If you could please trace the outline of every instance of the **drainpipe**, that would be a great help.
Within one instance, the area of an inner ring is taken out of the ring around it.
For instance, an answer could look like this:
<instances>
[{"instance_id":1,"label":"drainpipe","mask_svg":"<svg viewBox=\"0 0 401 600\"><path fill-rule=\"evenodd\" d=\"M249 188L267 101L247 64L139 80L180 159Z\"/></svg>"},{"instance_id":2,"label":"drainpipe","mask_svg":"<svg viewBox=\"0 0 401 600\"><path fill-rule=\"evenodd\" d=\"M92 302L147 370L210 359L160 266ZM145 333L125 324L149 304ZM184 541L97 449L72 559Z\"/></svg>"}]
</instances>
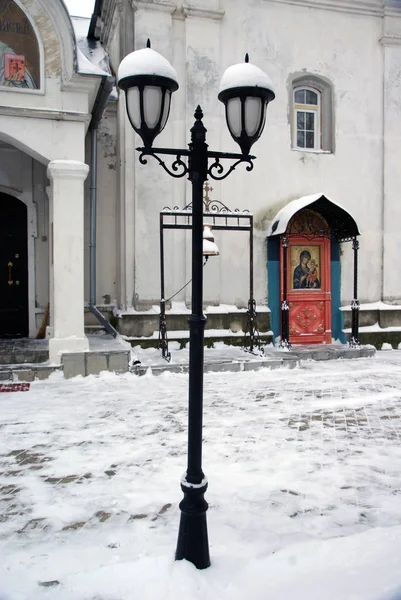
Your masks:
<instances>
[{"instance_id":1,"label":"drainpipe","mask_svg":"<svg viewBox=\"0 0 401 600\"><path fill-rule=\"evenodd\" d=\"M97 136L98 126L103 114L110 94L114 85L114 79L111 75L103 78L94 106L92 113L92 118L90 126L91 140L91 157L90 180L90 242L89 246L90 252L90 269L89 304L90 310L103 326L105 330L116 338L118 333L115 329L104 316L96 307L96 228L97 206Z\"/></svg>"}]
</instances>

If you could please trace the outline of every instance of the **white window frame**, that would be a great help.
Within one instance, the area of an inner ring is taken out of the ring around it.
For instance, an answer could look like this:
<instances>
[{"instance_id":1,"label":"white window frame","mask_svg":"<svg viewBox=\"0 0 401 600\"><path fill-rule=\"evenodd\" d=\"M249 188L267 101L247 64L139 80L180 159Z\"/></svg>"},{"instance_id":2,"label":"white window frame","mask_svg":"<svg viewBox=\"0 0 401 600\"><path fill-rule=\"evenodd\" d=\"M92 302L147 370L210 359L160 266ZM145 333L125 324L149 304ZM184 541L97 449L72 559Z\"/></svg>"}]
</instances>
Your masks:
<instances>
[{"instance_id":1,"label":"white window frame","mask_svg":"<svg viewBox=\"0 0 401 600\"><path fill-rule=\"evenodd\" d=\"M293 147L298 150L306 151L318 151L322 150L321 127L321 92L315 88L300 85L293 89ZM297 125L297 117L298 113L308 113L314 115L314 144L312 148L308 148L303 146L298 146L297 133L298 132ZM317 96L317 104L313 105L300 103L295 101L295 95L297 91L313 91Z\"/></svg>"}]
</instances>

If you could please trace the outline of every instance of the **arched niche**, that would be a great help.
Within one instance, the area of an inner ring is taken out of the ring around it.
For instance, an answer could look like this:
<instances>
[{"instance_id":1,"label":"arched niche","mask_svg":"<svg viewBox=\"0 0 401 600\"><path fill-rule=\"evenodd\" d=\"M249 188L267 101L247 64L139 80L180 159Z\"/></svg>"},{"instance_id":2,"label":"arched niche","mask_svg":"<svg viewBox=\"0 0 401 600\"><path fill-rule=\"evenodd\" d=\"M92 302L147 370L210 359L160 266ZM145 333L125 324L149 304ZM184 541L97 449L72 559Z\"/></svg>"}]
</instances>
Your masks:
<instances>
[{"instance_id":1,"label":"arched niche","mask_svg":"<svg viewBox=\"0 0 401 600\"><path fill-rule=\"evenodd\" d=\"M8 89L13 91L22 90L40 90L43 86L43 48L37 30L36 25L28 13L24 11L22 6L17 0L4 0L0 5L0 89Z\"/></svg>"},{"instance_id":2,"label":"arched niche","mask_svg":"<svg viewBox=\"0 0 401 600\"><path fill-rule=\"evenodd\" d=\"M59 77L64 85L68 83L77 69L76 48L75 34L69 14L62 0L3 0L0 4L0 91L18 91L33 93L44 93L45 78ZM24 83L20 81L25 71Z\"/></svg>"}]
</instances>

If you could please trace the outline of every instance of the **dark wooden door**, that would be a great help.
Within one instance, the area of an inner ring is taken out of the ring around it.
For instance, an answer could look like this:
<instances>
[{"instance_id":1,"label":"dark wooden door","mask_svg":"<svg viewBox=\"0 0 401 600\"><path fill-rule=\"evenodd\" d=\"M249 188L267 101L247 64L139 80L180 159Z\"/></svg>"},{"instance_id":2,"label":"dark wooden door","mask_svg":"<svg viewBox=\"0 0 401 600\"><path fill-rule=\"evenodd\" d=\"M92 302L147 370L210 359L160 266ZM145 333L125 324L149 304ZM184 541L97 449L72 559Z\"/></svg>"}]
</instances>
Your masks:
<instances>
[{"instance_id":1,"label":"dark wooden door","mask_svg":"<svg viewBox=\"0 0 401 600\"><path fill-rule=\"evenodd\" d=\"M28 308L28 267L27 244L27 209L26 205L14 197L0 192L0 337L27 337L29 329Z\"/></svg>"}]
</instances>

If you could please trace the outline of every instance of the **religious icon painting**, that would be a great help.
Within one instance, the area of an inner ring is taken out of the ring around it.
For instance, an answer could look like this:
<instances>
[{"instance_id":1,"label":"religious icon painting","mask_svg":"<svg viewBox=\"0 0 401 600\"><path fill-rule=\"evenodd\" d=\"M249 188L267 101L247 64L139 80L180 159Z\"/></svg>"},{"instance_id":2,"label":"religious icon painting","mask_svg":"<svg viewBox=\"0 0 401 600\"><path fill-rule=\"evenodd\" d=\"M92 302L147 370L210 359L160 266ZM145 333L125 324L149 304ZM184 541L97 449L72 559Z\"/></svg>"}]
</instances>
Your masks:
<instances>
[{"instance_id":1,"label":"religious icon painting","mask_svg":"<svg viewBox=\"0 0 401 600\"><path fill-rule=\"evenodd\" d=\"M320 245L292 245L290 248L291 280L290 285L293 290L303 289L313 290L321 288L321 272Z\"/></svg>"},{"instance_id":2,"label":"religious icon painting","mask_svg":"<svg viewBox=\"0 0 401 600\"><path fill-rule=\"evenodd\" d=\"M4 76L7 81L13 81L20 82L25 80L25 57L22 55L17 55L6 53L4 55Z\"/></svg>"}]
</instances>

